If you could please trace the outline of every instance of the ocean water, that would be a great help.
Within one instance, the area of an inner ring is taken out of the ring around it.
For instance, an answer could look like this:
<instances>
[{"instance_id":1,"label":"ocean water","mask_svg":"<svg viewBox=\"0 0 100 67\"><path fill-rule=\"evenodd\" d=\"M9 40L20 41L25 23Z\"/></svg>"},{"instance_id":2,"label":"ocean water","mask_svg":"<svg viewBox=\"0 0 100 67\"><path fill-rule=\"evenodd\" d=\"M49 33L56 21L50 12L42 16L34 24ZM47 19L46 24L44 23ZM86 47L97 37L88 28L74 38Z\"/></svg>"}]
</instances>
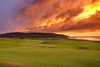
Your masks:
<instances>
[{"instance_id":1,"label":"ocean water","mask_svg":"<svg viewBox=\"0 0 100 67\"><path fill-rule=\"evenodd\" d=\"M84 36L78 37L80 36L76 37L69 37L69 39L74 39L81 40L85 40L96 41L100 41L100 36Z\"/></svg>"}]
</instances>

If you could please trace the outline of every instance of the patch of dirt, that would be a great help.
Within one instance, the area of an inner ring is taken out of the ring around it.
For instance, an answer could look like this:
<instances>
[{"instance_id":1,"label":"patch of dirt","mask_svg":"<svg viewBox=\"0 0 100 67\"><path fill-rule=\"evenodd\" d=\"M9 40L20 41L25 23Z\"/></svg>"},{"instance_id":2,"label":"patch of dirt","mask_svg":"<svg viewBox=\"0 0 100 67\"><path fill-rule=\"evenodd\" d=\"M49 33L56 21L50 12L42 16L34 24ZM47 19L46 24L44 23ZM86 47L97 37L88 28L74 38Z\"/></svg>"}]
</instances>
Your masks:
<instances>
[{"instance_id":1,"label":"patch of dirt","mask_svg":"<svg viewBox=\"0 0 100 67\"><path fill-rule=\"evenodd\" d=\"M12 64L3 62L0 62L0 67L23 67L21 66Z\"/></svg>"}]
</instances>

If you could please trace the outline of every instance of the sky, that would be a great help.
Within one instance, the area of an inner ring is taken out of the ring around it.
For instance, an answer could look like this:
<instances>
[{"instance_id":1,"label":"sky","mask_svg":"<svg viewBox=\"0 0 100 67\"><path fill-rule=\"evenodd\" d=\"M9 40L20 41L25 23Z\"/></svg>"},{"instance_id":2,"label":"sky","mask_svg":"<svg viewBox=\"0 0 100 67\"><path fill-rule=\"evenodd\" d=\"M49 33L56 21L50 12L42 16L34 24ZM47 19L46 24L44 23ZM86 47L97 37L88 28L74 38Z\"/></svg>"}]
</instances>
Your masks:
<instances>
[{"instance_id":1,"label":"sky","mask_svg":"<svg viewBox=\"0 0 100 67\"><path fill-rule=\"evenodd\" d=\"M0 33L17 32L37 32L52 33L63 34L71 36L100 36L100 0L0 0Z\"/></svg>"}]
</instances>

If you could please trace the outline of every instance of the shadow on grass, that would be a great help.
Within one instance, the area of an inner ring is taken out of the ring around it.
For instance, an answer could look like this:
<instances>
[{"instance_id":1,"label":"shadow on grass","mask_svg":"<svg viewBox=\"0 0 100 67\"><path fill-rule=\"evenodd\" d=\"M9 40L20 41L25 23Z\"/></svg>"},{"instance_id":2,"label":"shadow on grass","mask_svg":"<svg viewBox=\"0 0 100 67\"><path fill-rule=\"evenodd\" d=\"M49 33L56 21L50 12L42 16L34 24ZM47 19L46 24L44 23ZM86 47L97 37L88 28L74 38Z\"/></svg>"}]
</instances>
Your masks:
<instances>
[{"instance_id":1,"label":"shadow on grass","mask_svg":"<svg viewBox=\"0 0 100 67\"><path fill-rule=\"evenodd\" d=\"M89 50L89 48L84 46L79 46L78 49Z\"/></svg>"},{"instance_id":2,"label":"shadow on grass","mask_svg":"<svg viewBox=\"0 0 100 67\"><path fill-rule=\"evenodd\" d=\"M43 44L50 44L59 43L59 42L47 41L40 43Z\"/></svg>"},{"instance_id":3,"label":"shadow on grass","mask_svg":"<svg viewBox=\"0 0 100 67\"><path fill-rule=\"evenodd\" d=\"M57 48L59 47L55 47L43 46L34 46L34 48Z\"/></svg>"}]
</instances>

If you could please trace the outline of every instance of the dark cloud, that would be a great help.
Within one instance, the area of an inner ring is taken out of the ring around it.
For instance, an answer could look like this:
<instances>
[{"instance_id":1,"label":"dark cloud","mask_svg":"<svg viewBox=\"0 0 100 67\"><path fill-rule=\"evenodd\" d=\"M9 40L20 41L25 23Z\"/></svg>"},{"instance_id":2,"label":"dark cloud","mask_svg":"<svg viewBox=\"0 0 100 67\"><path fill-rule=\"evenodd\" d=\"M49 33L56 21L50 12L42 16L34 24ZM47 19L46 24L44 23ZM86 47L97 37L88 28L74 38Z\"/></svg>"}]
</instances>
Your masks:
<instances>
[{"instance_id":1,"label":"dark cloud","mask_svg":"<svg viewBox=\"0 0 100 67\"><path fill-rule=\"evenodd\" d=\"M100 12L97 12L97 14L93 15L89 18L87 19L82 20L84 21L77 22L77 24L73 25L66 27L68 26L65 26L61 28L64 32L66 30L69 31L73 31L71 30L76 31L80 31L84 30L82 31L86 30L93 31L100 30L100 22L99 24L100 20Z\"/></svg>"},{"instance_id":2,"label":"dark cloud","mask_svg":"<svg viewBox=\"0 0 100 67\"><path fill-rule=\"evenodd\" d=\"M100 1L98 0L92 0L91 4L92 3L93 3L97 1Z\"/></svg>"},{"instance_id":3,"label":"dark cloud","mask_svg":"<svg viewBox=\"0 0 100 67\"><path fill-rule=\"evenodd\" d=\"M67 10L69 9L65 10L67 11L62 11L57 17L56 15L56 19L61 18L65 18L63 17L69 16L67 17L65 22L68 20L70 20L70 18L74 17L81 13L81 12L84 10L80 7L76 8Z\"/></svg>"},{"instance_id":4,"label":"dark cloud","mask_svg":"<svg viewBox=\"0 0 100 67\"><path fill-rule=\"evenodd\" d=\"M58 2L54 2L50 8L51 9L48 9L45 13L40 19L41 21L41 19L44 20L49 18L56 14L58 13L56 12L59 12L61 8L60 7L60 0L56 1Z\"/></svg>"}]
</instances>

